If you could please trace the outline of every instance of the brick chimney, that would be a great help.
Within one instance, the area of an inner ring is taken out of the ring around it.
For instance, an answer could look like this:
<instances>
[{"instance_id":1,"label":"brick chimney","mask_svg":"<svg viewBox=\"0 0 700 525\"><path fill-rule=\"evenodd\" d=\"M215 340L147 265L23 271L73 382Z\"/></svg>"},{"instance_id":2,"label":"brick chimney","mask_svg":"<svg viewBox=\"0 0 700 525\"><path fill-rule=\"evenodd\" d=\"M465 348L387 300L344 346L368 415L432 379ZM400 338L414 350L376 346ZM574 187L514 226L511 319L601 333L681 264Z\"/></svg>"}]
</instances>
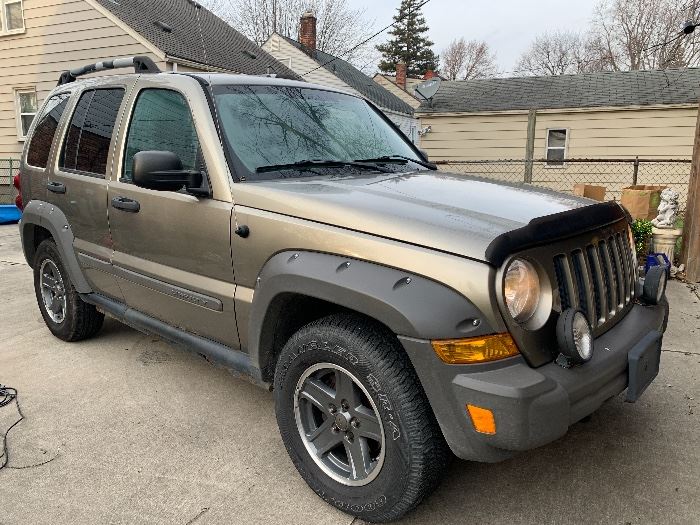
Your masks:
<instances>
[{"instance_id":1,"label":"brick chimney","mask_svg":"<svg viewBox=\"0 0 700 525\"><path fill-rule=\"evenodd\" d=\"M436 75L434 71L430 69L428 71L427 69L424 75L424 80L428 80L434 78Z\"/></svg>"},{"instance_id":2,"label":"brick chimney","mask_svg":"<svg viewBox=\"0 0 700 525\"><path fill-rule=\"evenodd\" d=\"M407 68L406 63L402 62L398 62L395 67L396 71L396 84L403 89L406 90L407 74Z\"/></svg>"},{"instance_id":3,"label":"brick chimney","mask_svg":"<svg viewBox=\"0 0 700 525\"><path fill-rule=\"evenodd\" d=\"M313 11L309 9L303 13L300 20L299 35L299 42L304 46L305 50L309 55L316 51L316 27L317 19Z\"/></svg>"}]
</instances>

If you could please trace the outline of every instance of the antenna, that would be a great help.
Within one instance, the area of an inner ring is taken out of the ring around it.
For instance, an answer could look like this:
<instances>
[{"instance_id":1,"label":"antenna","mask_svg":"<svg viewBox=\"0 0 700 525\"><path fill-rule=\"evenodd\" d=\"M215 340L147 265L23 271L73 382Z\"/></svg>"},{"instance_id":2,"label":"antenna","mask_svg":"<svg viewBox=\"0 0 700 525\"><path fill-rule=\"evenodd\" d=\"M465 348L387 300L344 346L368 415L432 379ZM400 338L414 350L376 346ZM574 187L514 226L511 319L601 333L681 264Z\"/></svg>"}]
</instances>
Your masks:
<instances>
[{"instance_id":1,"label":"antenna","mask_svg":"<svg viewBox=\"0 0 700 525\"><path fill-rule=\"evenodd\" d=\"M414 91L424 99L429 102L432 102L433 97L435 96L439 89L442 81L440 77L434 77L415 86Z\"/></svg>"}]
</instances>

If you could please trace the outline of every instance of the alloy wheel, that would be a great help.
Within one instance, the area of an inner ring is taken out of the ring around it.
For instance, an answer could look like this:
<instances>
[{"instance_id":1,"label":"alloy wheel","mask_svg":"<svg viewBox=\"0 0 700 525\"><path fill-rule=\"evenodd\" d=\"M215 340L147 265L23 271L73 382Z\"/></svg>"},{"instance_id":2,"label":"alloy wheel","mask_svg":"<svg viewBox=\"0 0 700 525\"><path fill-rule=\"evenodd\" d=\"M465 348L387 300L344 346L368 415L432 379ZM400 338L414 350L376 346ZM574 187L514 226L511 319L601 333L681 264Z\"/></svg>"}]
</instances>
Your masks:
<instances>
[{"instance_id":1,"label":"alloy wheel","mask_svg":"<svg viewBox=\"0 0 700 525\"><path fill-rule=\"evenodd\" d=\"M305 447L315 462L326 474L339 483L350 486L368 485L378 475L384 462L385 450L385 435L379 412L368 391L352 373L340 366L330 363L320 363L310 367L301 375L295 390L294 408L297 427Z\"/></svg>"},{"instance_id":2,"label":"alloy wheel","mask_svg":"<svg viewBox=\"0 0 700 525\"><path fill-rule=\"evenodd\" d=\"M65 285L57 265L50 259L45 259L42 263L40 269L40 287L41 295L45 309L51 319L54 323L59 324L63 322L65 318L67 303Z\"/></svg>"}]
</instances>

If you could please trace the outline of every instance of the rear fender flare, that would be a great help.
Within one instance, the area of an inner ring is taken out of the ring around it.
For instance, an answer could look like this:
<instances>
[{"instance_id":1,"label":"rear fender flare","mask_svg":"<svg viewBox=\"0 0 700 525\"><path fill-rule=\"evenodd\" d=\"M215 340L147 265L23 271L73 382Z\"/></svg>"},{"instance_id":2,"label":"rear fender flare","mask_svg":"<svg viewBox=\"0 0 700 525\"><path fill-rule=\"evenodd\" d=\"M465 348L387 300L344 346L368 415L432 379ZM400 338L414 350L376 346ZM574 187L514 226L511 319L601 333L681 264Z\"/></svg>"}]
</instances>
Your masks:
<instances>
[{"instance_id":1,"label":"rear fender flare","mask_svg":"<svg viewBox=\"0 0 700 525\"><path fill-rule=\"evenodd\" d=\"M78 262L73 246L74 236L65 214L55 205L39 200L32 200L25 206L20 223L20 234L25 256L29 265L34 265L30 255L33 251L29 248L33 242L33 226L39 226L49 231L55 242L63 263L77 292L83 294L89 293L93 291L84 276Z\"/></svg>"}]
</instances>

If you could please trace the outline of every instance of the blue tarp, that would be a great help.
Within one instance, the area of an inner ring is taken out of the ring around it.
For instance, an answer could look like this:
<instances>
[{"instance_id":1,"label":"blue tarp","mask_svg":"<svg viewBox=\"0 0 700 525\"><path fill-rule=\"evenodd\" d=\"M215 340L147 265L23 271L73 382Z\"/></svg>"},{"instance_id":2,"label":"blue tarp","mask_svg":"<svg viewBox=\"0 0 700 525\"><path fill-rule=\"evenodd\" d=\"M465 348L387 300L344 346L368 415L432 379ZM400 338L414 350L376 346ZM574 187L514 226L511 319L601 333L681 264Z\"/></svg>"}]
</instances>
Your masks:
<instances>
[{"instance_id":1,"label":"blue tarp","mask_svg":"<svg viewBox=\"0 0 700 525\"><path fill-rule=\"evenodd\" d=\"M18 222L21 216L21 211L14 205L0 205L0 224L9 224Z\"/></svg>"}]
</instances>

